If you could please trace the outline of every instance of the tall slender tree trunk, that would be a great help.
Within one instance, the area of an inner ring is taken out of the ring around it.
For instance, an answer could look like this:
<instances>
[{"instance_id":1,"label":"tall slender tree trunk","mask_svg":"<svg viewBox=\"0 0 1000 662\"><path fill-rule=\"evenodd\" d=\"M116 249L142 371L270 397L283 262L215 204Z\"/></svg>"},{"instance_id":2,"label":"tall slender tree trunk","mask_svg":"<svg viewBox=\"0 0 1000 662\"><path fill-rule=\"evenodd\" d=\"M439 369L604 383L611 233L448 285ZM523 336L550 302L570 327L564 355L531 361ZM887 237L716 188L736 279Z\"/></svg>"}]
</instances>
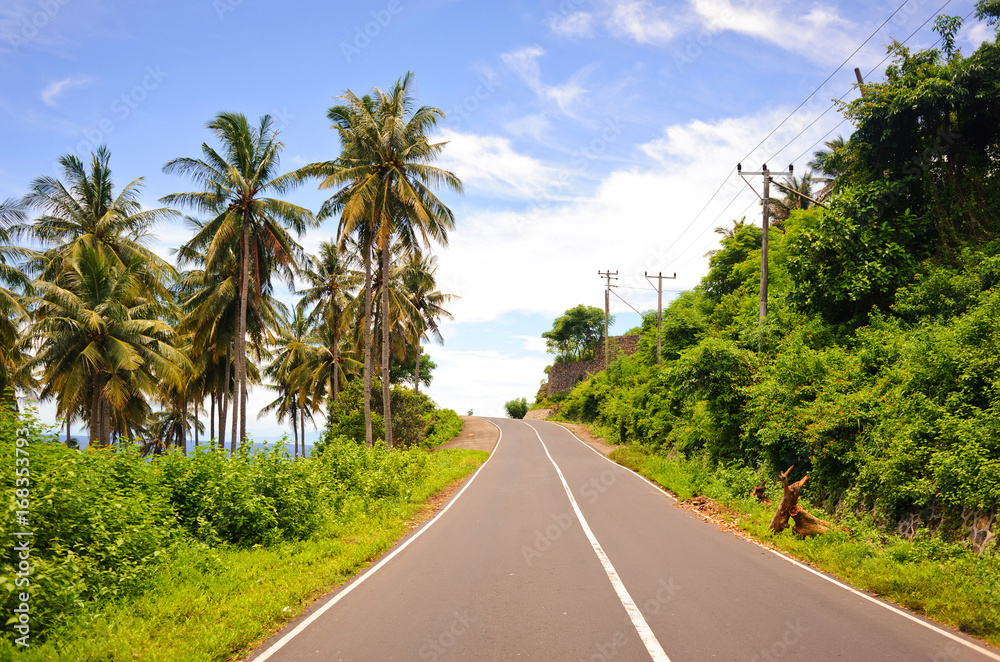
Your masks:
<instances>
[{"instance_id":1,"label":"tall slender tree trunk","mask_svg":"<svg viewBox=\"0 0 1000 662\"><path fill-rule=\"evenodd\" d=\"M67 413L66 424L66 446L70 448L71 442L70 444L71 434L71 413Z\"/></svg>"},{"instance_id":2,"label":"tall slender tree trunk","mask_svg":"<svg viewBox=\"0 0 1000 662\"><path fill-rule=\"evenodd\" d=\"M306 411L304 407L300 407L300 423L302 450L302 456L306 458L305 443L305 429L306 415L305 417Z\"/></svg>"},{"instance_id":3,"label":"tall slender tree trunk","mask_svg":"<svg viewBox=\"0 0 1000 662\"><path fill-rule=\"evenodd\" d=\"M382 334L382 368L384 427L385 444L391 448L393 444L392 436L389 373L390 375L389 344L390 319L389 310L389 281L390 277L389 270L390 263L389 256L390 251L388 226L386 222L382 245L382 304L381 308Z\"/></svg>"},{"instance_id":4,"label":"tall slender tree trunk","mask_svg":"<svg viewBox=\"0 0 1000 662\"><path fill-rule=\"evenodd\" d=\"M92 399L89 426L89 445L100 445L101 419L100 420L101 410L100 388L98 375L95 373L92 378Z\"/></svg>"},{"instance_id":5,"label":"tall slender tree trunk","mask_svg":"<svg viewBox=\"0 0 1000 662\"><path fill-rule=\"evenodd\" d=\"M199 410L201 402L200 400L195 402L194 415L195 415L194 430L194 445L196 449L199 445Z\"/></svg>"},{"instance_id":6,"label":"tall slender tree trunk","mask_svg":"<svg viewBox=\"0 0 1000 662\"><path fill-rule=\"evenodd\" d=\"M247 382L246 359L246 312L248 299L249 257L249 217L245 212L241 234L241 271L239 327L237 340L238 344L237 356L239 363L240 413L239 442L242 446L246 433L246 413L245 409Z\"/></svg>"},{"instance_id":7,"label":"tall slender tree trunk","mask_svg":"<svg viewBox=\"0 0 1000 662\"><path fill-rule=\"evenodd\" d=\"M364 402L366 445L370 448L373 444L371 414L371 390L372 384L371 361L371 346L372 342L371 331L372 289L371 264L371 246L369 245L364 250L365 284L364 336L365 345L364 354L364 391L363 396Z\"/></svg>"},{"instance_id":8,"label":"tall slender tree trunk","mask_svg":"<svg viewBox=\"0 0 1000 662\"><path fill-rule=\"evenodd\" d=\"M339 392L339 318L334 329L333 346L333 359L334 367L332 395L333 402L337 402Z\"/></svg>"},{"instance_id":9,"label":"tall slender tree trunk","mask_svg":"<svg viewBox=\"0 0 1000 662\"><path fill-rule=\"evenodd\" d=\"M101 405L101 444L105 446L109 445L111 438L110 403L107 398L103 393L100 397Z\"/></svg>"},{"instance_id":10,"label":"tall slender tree trunk","mask_svg":"<svg viewBox=\"0 0 1000 662\"><path fill-rule=\"evenodd\" d=\"M230 445L231 453L234 455L238 447L237 437L238 429L239 391L239 381L237 378L233 383L231 395L231 412L232 414L230 426Z\"/></svg>"},{"instance_id":11,"label":"tall slender tree trunk","mask_svg":"<svg viewBox=\"0 0 1000 662\"><path fill-rule=\"evenodd\" d=\"M182 397L181 416L180 437L179 444L184 455L187 455L187 448L186 444L187 438L187 416L188 406L187 397Z\"/></svg>"},{"instance_id":12,"label":"tall slender tree trunk","mask_svg":"<svg viewBox=\"0 0 1000 662\"><path fill-rule=\"evenodd\" d=\"M214 448L216 443L215 426L216 421L215 419L217 411L216 402L216 394L213 389L210 394L210 410L209 415L210 431L209 444Z\"/></svg>"},{"instance_id":13,"label":"tall slender tree trunk","mask_svg":"<svg viewBox=\"0 0 1000 662\"><path fill-rule=\"evenodd\" d=\"M219 406L220 411L219 420L219 448L225 451L226 433L226 426L229 403L230 380L231 376L232 358L231 348L227 346L225 361L226 363L222 388L219 398L221 402Z\"/></svg>"},{"instance_id":14,"label":"tall slender tree trunk","mask_svg":"<svg viewBox=\"0 0 1000 662\"><path fill-rule=\"evenodd\" d=\"M298 417L295 405L293 403L292 408L292 420L293 424L294 444L294 457L298 458L299 444Z\"/></svg>"},{"instance_id":15,"label":"tall slender tree trunk","mask_svg":"<svg viewBox=\"0 0 1000 662\"><path fill-rule=\"evenodd\" d=\"M420 338L418 335L417 339L416 352L417 356L415 366L415 394L419 395L420 372L421 352Z\"/></svg>"}]
</instances>

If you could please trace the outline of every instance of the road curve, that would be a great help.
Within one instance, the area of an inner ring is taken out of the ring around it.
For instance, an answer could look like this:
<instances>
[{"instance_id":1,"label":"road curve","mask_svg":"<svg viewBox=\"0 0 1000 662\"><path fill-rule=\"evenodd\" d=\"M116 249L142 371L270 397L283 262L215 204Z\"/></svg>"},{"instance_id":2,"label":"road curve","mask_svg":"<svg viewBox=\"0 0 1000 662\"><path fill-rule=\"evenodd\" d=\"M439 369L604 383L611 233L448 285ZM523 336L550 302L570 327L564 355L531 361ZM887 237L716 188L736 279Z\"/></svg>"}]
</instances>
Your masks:
<instances>
[{"instance_id":1,"label":"road curve","mask_svg":"<svg viewBox=\"0 0 1000 662\"><path fill-rule=\"evenodd\" d=\"M314 660L503 660L588 661L668 660L672 662L807 660L963 661L1000 660L1000 656L954 631L942 629L844 586L757 545L732 536L674 506L672 500L646 480L604 458L560 426L545 422L495 419L503 434L490 459L433 521L409 535L369 570L327 597L263 645L249 660L283 662Z\"/></svg>"}]
</instances>

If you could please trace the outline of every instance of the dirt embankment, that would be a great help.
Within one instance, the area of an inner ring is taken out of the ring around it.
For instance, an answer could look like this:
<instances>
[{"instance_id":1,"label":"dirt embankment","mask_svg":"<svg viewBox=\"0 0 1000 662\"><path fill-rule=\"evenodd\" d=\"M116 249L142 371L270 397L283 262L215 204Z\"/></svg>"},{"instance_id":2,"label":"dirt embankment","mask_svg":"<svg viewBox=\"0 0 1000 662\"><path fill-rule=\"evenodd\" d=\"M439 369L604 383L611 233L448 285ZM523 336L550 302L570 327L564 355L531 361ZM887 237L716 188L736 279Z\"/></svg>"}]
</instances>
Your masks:
<instances>
[{"instance_id":1,"label":"dirt embankment","mask_svg":"<svg viewBox=\"0 0 1000 662\"><path fill-rule=\"evenodd\" d=\"M436 448L456 448L488 451L492 452L499 438L499 429L484 419L472 416L461 416L463 427L460 434L451 440Z\"/></svg>"}]
</instances>

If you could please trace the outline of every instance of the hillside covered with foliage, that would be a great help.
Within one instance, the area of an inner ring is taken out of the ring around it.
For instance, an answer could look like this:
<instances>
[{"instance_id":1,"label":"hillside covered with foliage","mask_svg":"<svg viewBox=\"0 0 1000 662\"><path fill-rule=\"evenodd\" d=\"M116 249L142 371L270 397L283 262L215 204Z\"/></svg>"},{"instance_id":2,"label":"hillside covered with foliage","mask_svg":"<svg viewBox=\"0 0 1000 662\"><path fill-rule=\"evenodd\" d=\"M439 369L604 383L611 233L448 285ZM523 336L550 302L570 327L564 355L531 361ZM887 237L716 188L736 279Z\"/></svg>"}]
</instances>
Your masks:
<instances>
[{"instance_id":1,"label":"hillside covered with foliage","mask_svg":"<svg viewBox=\"0 0 1000 662\"><path fill-rule=\"evenodd\" d=\"M663 453L703 454L716 465L747 466L775 473L795 464L797 475L810 474L810 497L828 509L870 513L884 527L920 522L956 539L966 537L974 520L991 527L1000 505L1000 233L1000 44L989 40L966 57L953 44L961 20L945 17L937 22L942 48L913 52L896 43L884 83L865 84L861 97L841 107L855 129L848 139L831 140L815 157L811 179L824 185L819 206L789 194L769 231L769 309L763 324L758 314L762 230L743 219L721 230L725 235L700 286L677 297L664 312L662 365L656 365L656 314L645 315L640 351L577 386L561 402L561 416L593 423L612 442L646 445ZM978 15L996 27L1000 2L979 2ZM985 532L975 546L997 550Z\"/></svg>"}]
</instances>

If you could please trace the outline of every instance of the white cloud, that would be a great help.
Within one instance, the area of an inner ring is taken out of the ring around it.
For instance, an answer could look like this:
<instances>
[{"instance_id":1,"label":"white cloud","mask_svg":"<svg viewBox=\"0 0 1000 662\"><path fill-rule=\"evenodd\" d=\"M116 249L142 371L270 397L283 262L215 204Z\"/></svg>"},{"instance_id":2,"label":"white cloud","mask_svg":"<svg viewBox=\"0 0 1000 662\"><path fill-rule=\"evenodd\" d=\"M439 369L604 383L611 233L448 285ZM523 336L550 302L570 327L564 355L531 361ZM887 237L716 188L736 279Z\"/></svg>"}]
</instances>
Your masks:
<instances>
[{"instance_id":1,"label":"white cloud","mask_svg":"<svg viewBox=\"0 0 1000 662\"><path fill-rule=\"evenodd\" d=\"M503 137L478 135L446 129L433 140L448 142L438 166L455 172L467 187L497 195L522 197L536 195L554 185L558 179L558 171L529 156L516 152L512 147L509 140Z\"/></svg>"},{"instance_id":2,"label":"white cloud","mask_svg":"<svg viewBox=\"0 0 1000 662\"><path fill-rule=\"evenodd\" d=\"M804 13L800 13L801 4L785 0L751 5L731 0L692 0L692 6L710 33L732 31L761 39L816 62L838 64L854 50L871 28L858 25L840 15L835 7L818 4L812 6ZM883 53L881 49L888 36L881 41L874 40L855 62L879 62Z\"/></svg>"},{"instance_id":3,"label":"white cloud","mask_svg":"<svg viewBox=\"0 0 1000 662\"><path fill-rule=\"evenodd\" d=\"M490 350L476 351L454 350L437 345L429 345L426 350L437 365L431 387L426 390L439 406L451 408L464 416L471 408L476 416L505 417L504 403L514 398L525 397L532 402L544 375L544 367L551 362L551 357L539 356L527 357Z\"/></svg>"},{"instance_id":4,"label":"white cloud","mask_svg":"<svg viewBox=\"0 0 1000 662\"><path fill-rule=\"evenodd\" d=\"M50 107L54 107L57 98L63 94L66 90L77 87L81 87L89 83L90 79L86 77L81 77L77 78L68 78L58 81L53 82L46 87L41 94L41 98L44 103Z\"/></svg>"},{"instance_id":5,"label":"white cloud","mask_svg":"<svg viewBox=\"0 0 1000 662\"><path fill-rule=\"evenodd\" d=\"M992 42L997 36L994 28L983 22L976 22L963 29L961 36L971 46L973 50L977 49L981 44L988 41Z\"/></svg>"},{"instance_id":6,"label":"white cloud","mask_svg":"<svg viewBox=\"0 0 1000 662\"><path fill-rule=\"evenodd\" d=\"M538 62L539 58L545 55L545 50L538 46L531 46L513 52L501 54L501 58L505 65L510 69L543 101L554 102L560 111L570 116L574 116L573 107L580 102L587 91L583 86L583 80L592 68L592 66L585 67L577 72L565 83L558 85L546 85L542 80L540 66Z\"/></svg>"},{"instance_id":7,"label":"white cloud","mask_svg":"<svg viewBox=\"0 0 1000 662\"><path fill-rule=\"evenodd\" d=\"M563 16L554 16L548 20L548 24L553 33L559 36L571 38L579 38L592 36L594 24L594 17L591 13L585 12L574 12Z\"/></svg>"},{"instance_id":8,"label":"white cloud","mask_svg":"<svg viewBox=\"0 0 1000 662\"><path fill-rule=\"evenodd\" d=\"M676 21L668 17L677 13L655 5L648 0L619 0L614 2L612 11L605 23L612 34L620 38L626 38L642 44L666 42L677 34L679 27Z\"/></svg>"},{"instance_id":9,"label":"white cloud","mask_svg":"<svg viewBox=\"0 0 1000 662\"><path fill-rule=\"evenodd\" d=\"M539 336L531 336L515 335L513 337L523 341L523 346L526 351L544 353L547 351L547 341Z\"/></svg>"},{"instance_id":10,"label":"white cloud","mask_svg":"<svg viewBox=\"0 0 1000 662\"><path fill-rule=\"evenodd\" d=\"M678 279L669 283L670 289L686 289L696 285L708 266L703 254L718 242L712 228L726 224L746 213L753 219L757 212L757 198L735 174L736 162L788 114L788 108L777 108L768 113L709 121L699 120L666 127L661 137L639 146L637 164L618 169L600 178L592 188L574 196L569 186L558 198L524 196L523 205L500 209L471 209L461 216L447 248L440 251L440 281L444 289L462 296L448 307L459 323L485 323L514 311L554 316L579 303L603 306L602 286L597 270L619 270L621 295L641 311L655 307L655 298L643 276L643 271L677 273ZM793 118L748 160L747 169L757 170L768 159L782 166L806 150L839 120L831 114L779 152L816 114L805 114ZM724 179L724 187L690 228L686 229ZM613 301L613 310L628 312L628 306Z\"/></svg>"}]
</instances>

